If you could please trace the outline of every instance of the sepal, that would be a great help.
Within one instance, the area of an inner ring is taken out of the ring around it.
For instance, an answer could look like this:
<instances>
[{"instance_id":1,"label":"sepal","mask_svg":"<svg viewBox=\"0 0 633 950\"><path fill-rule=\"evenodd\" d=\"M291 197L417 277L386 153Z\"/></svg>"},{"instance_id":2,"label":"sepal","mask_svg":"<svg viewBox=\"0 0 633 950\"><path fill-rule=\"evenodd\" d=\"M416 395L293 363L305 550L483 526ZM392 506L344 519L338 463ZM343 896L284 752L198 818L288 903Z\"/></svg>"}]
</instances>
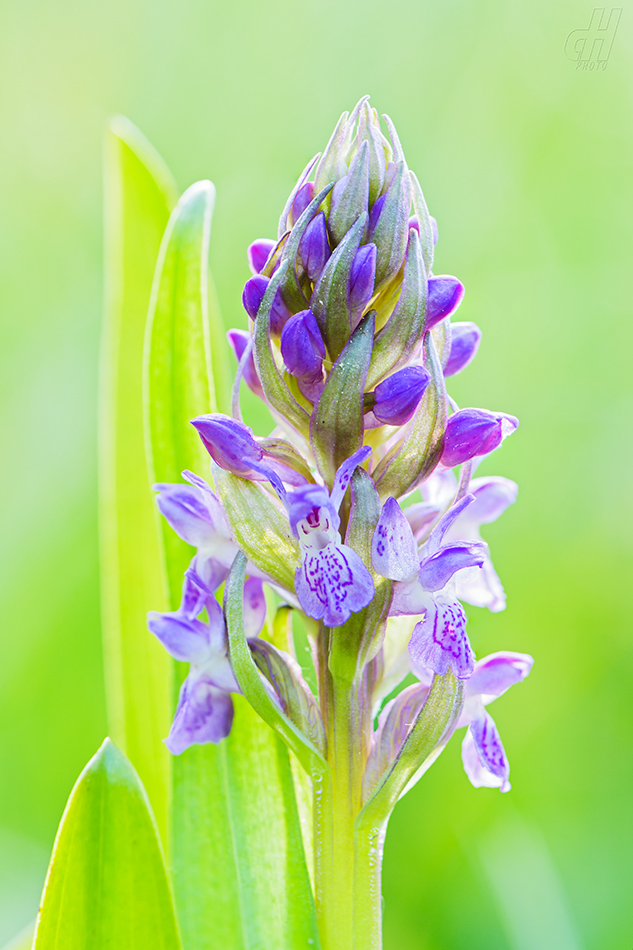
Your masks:
<instances>
[{"instance_id":1,"label":"sepal","mask_svg":"<svg viewBox=\"0 0 633 950\"><path fill-rule=\"evenodd\" d=\"M410 186L407 168L405 162L399 162L392 181L388 189L379 215L368 235L369 240L377 245L376 289L378 289L397 273L402 264L407 246L409 209L411 200Z\"/></svg>"},{"instance_id":2,"label":"sepal","mask_svg":"<svg viewBox=\"0 0 633 950\"><path fill-rule=\"evenodd\" d=\"M363 212L368 212L369 196L369 144L364 142L350 166L348 174L338 180L333 188L328 223L328 227L334 243L338 245L352 225Z\"/></svg>"}]
</instances>

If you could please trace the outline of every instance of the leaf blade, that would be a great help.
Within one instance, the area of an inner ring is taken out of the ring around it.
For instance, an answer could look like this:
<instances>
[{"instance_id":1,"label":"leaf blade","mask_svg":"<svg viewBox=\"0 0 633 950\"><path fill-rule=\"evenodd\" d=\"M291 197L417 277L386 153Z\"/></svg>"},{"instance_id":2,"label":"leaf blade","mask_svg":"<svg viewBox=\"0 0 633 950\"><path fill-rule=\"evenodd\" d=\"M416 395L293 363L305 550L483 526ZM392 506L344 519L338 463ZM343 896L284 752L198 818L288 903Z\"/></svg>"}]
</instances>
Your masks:
<instances>
[{"instance_id":1,"label":"leaf blade","mask_svg":"<svg viewBox=\"0 0 633 950\"><path fill-rule=\"evenodd\" d=\"M72 792L59 829L45 885L33 950L100 950L114 946L153 950L177 950L181 948L171 894L157 831L147 796L134 769L124 755L107 739L81 774Z\"/></svg>"},{"instance_id":2,"label":"leaf blade","mask_svg":"<svg viewBox=\"0 0 633 950\"><path fill-rule=\"evenodd\" d=\"M99 513L103 631L109 723L112 735L136 767L151 800L162 837L166 843L171 760L161 740L168 731L172 705L172 663L158 643L146 633L146 611L168 607L163 581L162 553L145 460L142 405L142 367L145 325L156 259L165 227L176 198L176 186L167 167L140 132L127 120L120 116L112 121L106 135L105 174L106 260L106 314L103 331L100 387L99 464Z\"/></svg>"}]
</instances>

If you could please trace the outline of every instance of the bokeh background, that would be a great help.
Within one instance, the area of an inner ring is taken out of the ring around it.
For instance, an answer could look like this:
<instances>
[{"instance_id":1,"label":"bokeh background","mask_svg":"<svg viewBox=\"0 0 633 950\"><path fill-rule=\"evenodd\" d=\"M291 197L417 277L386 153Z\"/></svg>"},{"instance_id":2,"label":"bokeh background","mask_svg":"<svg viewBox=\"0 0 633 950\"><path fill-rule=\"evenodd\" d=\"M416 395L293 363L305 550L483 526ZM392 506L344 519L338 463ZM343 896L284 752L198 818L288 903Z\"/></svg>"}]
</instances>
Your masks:
<instances>
[{"instance_id":1,"label":"bokeh background","mask_svg":"<svg viewBox=\"0 0 633 950\"><path fill-rule=\"evenodd\" d=\"M632 12L625 8L606 70L579 71L563 50L569 32L589 26L591 3L395 0L274 0L266 5L252 0L109 0L3 0L0 10L0 289L1 329L0 802L0 944L34 916L55 830L73 781L106 732L99 623L95 428L102 275L101 149L104 124L114 112L129 115L161 152L182 186L209 176L218 188L211 259L226 325L246 325L239 298L247 272L244 249L253 238L273 234L279 209L305 161L324 145L339 114L367 92L378 110L390 112L440 229L435 272L458 274L468 289L459 318L477 321L484 333L479 359L451 385L458 403L508 411L521 417L521 428L485 467L520 482L519 502L486 532L510 601L503 615L469 610L476 652L515 648L537 657L532 677L495 704L494 713L512 762L511 794L472 789L462 772L457 739L395 813L388 836L384 881L386 950L626 950L633 946L633 632L631 628L631 466L632 346L631 294Z\"/></svg>"}]
</instances>

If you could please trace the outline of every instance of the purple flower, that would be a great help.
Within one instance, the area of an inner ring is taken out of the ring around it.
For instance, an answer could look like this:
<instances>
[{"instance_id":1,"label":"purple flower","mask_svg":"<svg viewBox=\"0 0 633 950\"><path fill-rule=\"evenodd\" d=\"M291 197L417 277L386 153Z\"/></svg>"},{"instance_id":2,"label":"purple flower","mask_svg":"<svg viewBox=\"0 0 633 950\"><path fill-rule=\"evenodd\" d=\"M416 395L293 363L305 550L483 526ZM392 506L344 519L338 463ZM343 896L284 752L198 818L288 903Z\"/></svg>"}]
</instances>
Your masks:
<instances>
[{"instance_id":1,"label":"purple flower","mask_svg":"<svg viewBox=\"0 0 633 950\"><path fill-rule=\"evenodd\" d=\"M264 295L271 279L260 274L256 274L255 276L248 279L245 284L242 296L243 305L247 313L252 320L255 320Z\"/></svg>"},{"instance_id":2,"label":"purple flower","mask_svg":"<svg viewBox=\"0 0 633 950\"><path fill-rule=\"evenodd\" d=\"M251 319L255 320L271 278L258 274L246 281L242 296L242 301L245 309ZM272 306L270 317L271 332L278 335L291 314L283 300L279 290L276 291Z\"/></svg>"},{"instance_id":3,"label":"purple flower","mask_svg":"<svg viewBox=\"0 0 633 950\"><path fill-rule=\"evenodd\" d=\"M374 293L377 253L377 249L375 244L370 243L362 246L357 251L351 268L350 277L349 298L352 330L354 329L360 320L362 314Z\"/></svg>"},{"instance_id":4,"label":"purple flower","mask_svg":"<svg viewBox=\"0 0 633 950\"><path fill-rule=\"evenodd\" d=\"M198 432L205 447L215 462L221 467L239 476L258 481L270 480L271 476L279 478L291 485L303 485L306 481L306 477L287 464L267 454L253 437L252 430L243 423L223 414L213 413L194 418L191 422Z\"/></svg>"},{"instance_id":5,"label":"purple flower","mask_svg":"<svg viewBox=\"0 0 633 950\"><path fill-rule=\"evenodd\" d=\"M430 277L428 281L428 296L425 329L429 330L440 321L449 316L459 307L464 295L464 286L456 277L445 275Z\"/></svg>"},{"instance_id":6,"label":"purple flower","mask_svg":"<svg viewBox=\"0 0 633 950\"><path fill-rule=\"evenodd\" d=\"M420 366L409 366L395 373L377 385L374 393L375 401L373 408L373 414L379 423L393 425L403 425L412 417L428 385L430 377L426 369Z\"/></svg>"},{"instance_id":7,"label":"purple flower","mask_svg":"<svg viewBox=\"0 0 633 950\"><path fill-rule=\"evenodd\" d=\"M219 413L214 413L197 417L190 422L198 432L207 451L219 466L243 477L253 477L253 463L261 462L263 451L253 437L252 430L243 423Z\"/></svg>"},{"instance_id":8,"label":"purple flower","mask_svg":"<svg viewBox=\"0 0 633 950\"><path fill-rule=\"evenodd\" d=\"M191 745L219 741L229 734L233 717L233 705L229 692L240 692L228 659L226 631L223 614L211 591L191 567L185 576L181 606L178 611L164 613L150 612L148 616L148 628L176 660L190 663L190 671L181 688L174 720L166 744L172 754L178 755ZM206 621L196 619L206 609Z\"/></svg>"},{"instance_id":9,"label":"purple flower","mask_svg":"<svg viewBox=\"0 0 633 950\"><path fill-rule=\"evenodd\" d=\"M438 229L437 220L433 216L429 215L429 219L430 221L433 234L433 242L436 246L438 239ZM420 227L418 219L416 215L412 215L409 219L409 228L415 228L420 234Z\"/></svg>"},{"instance_id":10,"label":"purple flower","mask_svg":"<svg viewBox=\"0 0 633 950\"><path fill-rule=\"evenodd\" d=\"M252 351L251 338L249 332L236 329L232 329L227 332L227 338L235 354L236 358L239 363L247 346L251 346L250 354L244 367L243 377L248 386L255 394L264 399L264 393L255 365Z\"/></svg>"},{"instance_id":11,"label":"purple flower","mask_svg":"<svg viewBox=\"0 0 633 950\"><path fill-rule=\"evenodd\" d=\"M312 311L308 309L300 312L292 316L283 328L280 343L282 356L286 367L293 376L300 377L313 377L321 372L322 364L326 354L324 342L318 325Z\"/></svg>"},{"instance_id":12,"label":"purple flower","mask_svg":"<svg viewBox=\"0 0 633 950\"><path fill-rule=\"evenodd\" d=\"M473 360L478 350L481 338L481 331L475 323L469 322L456 322L451 325L451 339L450 352L447 364L444 370L444 376L448 377L458 374Z\"/></svg>"},{"instance_id":13,"label":"purple flower","mask_svg":"<svg viewBox=\"0 0 633 950\"><path fill-rule=\"evenodd\" d=\"M277 242L272 239L261 238L256 240L250 244L247 250L247 255L249 267L252 273L256 275L261 273L271 252L276 245Z\"/></svg>"},{"instance_id":14,"label":"purple flower","mask_svg":"<svg viewBox=\"0 0 633 950\"><path fill-rule=\"evenodd\" d=\"M311 281L317 281L324 267L331 255L324 212L319 212L309 224L299 244L299 257Z\"/></svg>"},{"instance_id":15,"label":"purple flower","mask_svg":"<svg viewBox=\"0 0 633 950\"><path fill-rule=\"evenodd\" d=\"M487 476L471 480L469 489L474 501L454 521L444 537L447 542L460 540L481 541L480 526L497 520L509 506L515 502L518 490L516 483L502 476ZM492 613L505 609L506 601L504 590L495 570L488 550L486 550L484 563L481 568L468 568L455 575L457 598L478 607L487 607ZM451 470L441 473L434 473L422 486L423 496L427 502L441 509L448 505L457 492L457 481Z\"/></svg>"},{"instance_id":16,"label":"purple flower","mask_svg":"<svg viewBox=\"0 0 633 950\"><path fill-rule=\"evenodd\" d=\"M462 745L462 760L467 776L475 787L498 787L503 792L510 791L509 764L494 721L484 707L501 695L511 686L523 680L529 673L533 664L533 658L525 653L499 652L488 656L477 662L472 675L466 685L464 707L456 728L469 726Z\"/></svg>"},{"instance_id":17,"label":"purple flower","mask_svg":"<svg viewBox=\"0 0 633 950\"><path fill-rule=\"evenodd\" d=\"M301 554L301 563L295 574L295 590L302 608L308 616L323 621L327 627L338 627L345 623L351 615L363 609L373 599L374 587L371 575L356 552L342 542L338 529L340 525L339 509L353 472L371 453L371 448L365 445L339 466L330 494L325 486L310 484L294 492L286 492L278 479L270 478L271 482L287 510L291 531L298 540Z\"/></svg>"},{"instance_id":18,"label":"purple flower","mask_svg":"<svg viewBox=\"0 0 633 950\"><path fill-rule=\"evenodd\" d=\"M440 462L444 467L450 468L474 458L486 455L498 448L505 438L516 430L519 423L516 417L503 413L496 413L482 409L469 408L459 410L449 417L445 432L444 446Z\"/></svg>"},{"instance_id":19,"label":"purple flower","mask_svg":"<svg viewBox=\"0 0 633 950\"><path fill-rule=\"evenodd\" d=\"M298 190L293 200L291 207L291 213L292 224L296 223L305 209L309 206L314 196L314 182L305 182Z\"/></svg>"},{"instance_id":20,"label":"purple flower","mask_svg":"<svg viewBox=\"0 0 633 950\"><path fill-rule=\"evenodd\" d=\"M408 647L413 671L428 668L442 676L450 667L459 678L466 678L473 672L474 658L466 632L466 616L456 596L454 576L463 569L483 566L487 546L481 542L460 541L448 542L445 536L455 520L475 499L468 494L442 517L419 554L410 523L394 498L389 498L384 505L372 539L372 564L377 573L396 581L391 611L392 616L425 614L415 627Z\"/></svg>"},{"instance_id":21,"label":"purple flower","mask_svg":"<svg viewBox=\"0 0 633 950\"><path fill-rule=\"evenodd\" d=\"M233 540L228 521L219 501L203 478L184 470L183 475L190 485L161 483L153 486L158 493L156 500L158 509L178 536L198 550L192 565L208 589L215 590L225 580L238 549Z\"/></svg>"}]
</instances>

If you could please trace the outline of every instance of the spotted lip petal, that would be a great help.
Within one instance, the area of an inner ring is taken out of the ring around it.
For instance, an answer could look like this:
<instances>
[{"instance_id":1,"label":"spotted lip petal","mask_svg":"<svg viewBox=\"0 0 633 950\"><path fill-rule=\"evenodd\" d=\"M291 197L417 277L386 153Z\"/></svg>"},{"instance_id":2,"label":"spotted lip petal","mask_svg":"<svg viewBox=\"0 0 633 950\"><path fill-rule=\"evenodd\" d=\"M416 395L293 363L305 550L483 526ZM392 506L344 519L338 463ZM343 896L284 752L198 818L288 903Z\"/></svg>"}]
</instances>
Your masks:
<instances>
[{"instance_id":1,"label":"spotted lip petal","mask_svg":"<svg viewBox=\"0 0 633 950\"><path fill-rule=\"evenodd\" d=\"M466 617L462 608L458 601L435 597L429 606L425 618L415 626L409 646L409 652L413 671L423 668L428 668L438 675L444 675L451 669L458 678L465 679L471 675L474 668L474 655L466 631Z\"/></svg>"},{"instance_id":2,"label":"spotted lip petal","mask_svg":"<svg viewBox=\"0 0 633 950\"><path fill-rule=\"evenodd\" d=\"M364 608L374 597L374 585L370 574L358 555L348 545L331 543L322 549L306 551L301 565L295 574L295 588L303 609L314 619L322 620L326 626L337 627L346 622L352 614Z\"/></svg>"},{"instance_id":3,"label":"spotted lip petal","mask_svg":"<svg viewBox=\"0 0 633 950\"><path fill-rule=\"evenodd\" d=\"M228 693L214 686L210 679L202 673L189 675L182 684L177 709L169 735L165 741L168 749L174 755L179 755L194 744L217 743L228 736L232 726L234 711L232 699Z\"/></svg>"}]
</instances>

